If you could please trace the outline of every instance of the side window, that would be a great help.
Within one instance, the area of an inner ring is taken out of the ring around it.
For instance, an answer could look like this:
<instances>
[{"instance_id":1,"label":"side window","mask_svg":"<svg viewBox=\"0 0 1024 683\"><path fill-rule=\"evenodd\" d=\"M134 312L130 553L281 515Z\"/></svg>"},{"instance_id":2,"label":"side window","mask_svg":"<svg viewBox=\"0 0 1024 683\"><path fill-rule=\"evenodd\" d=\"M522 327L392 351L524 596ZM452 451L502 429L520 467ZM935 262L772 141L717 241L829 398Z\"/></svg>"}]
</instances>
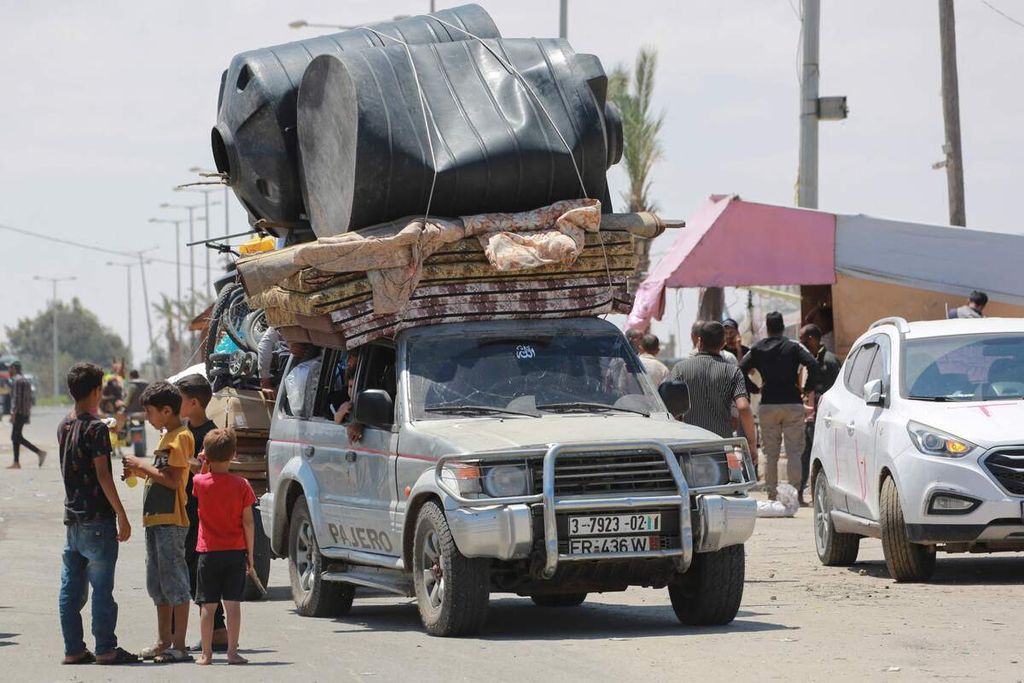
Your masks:
<instances>
[{"instance_id":1,"label":"side window","mask_svg":"<svg viewBox=\"0 0 1024 683\"><path fill-rule=\"evenodd\" d=\"M883 380L883 386L888 386L889 363L890 349L889 339L883 336L878 338L877 351L872 362L865 380L865 383L875 380Z\"/></svg>"},{"instance_id":2,"label":"side window","mask_svg":"<svg viewBox=\"0 0 1024 683\"><path fill-rule=\"evenodd\" d=\"M309 418L313 413L317 390L320 384L324 355L321 349L311 347L311 352L299 363L293 358L290 366L280 386L279 390L282 394L280 405L283 412L288 416L303 419Z\"/></svg>"},{"instance_id":3,"label":"side window","mask_svg":"<svg viewBox=\"0 0 1024 683\"><path fill-rule=\"evenodd\" d=\"M370 389L380 389L385 391L391 396L392 400L396 400L397 388L396 355L395 349L387 346L377 345L370 348L369 352L361 368L357 386L360 391Z\"/></svg>"},{"instance_id":4,"label":"side window","mask_svg":"<svg viewBox=\"0 0 1024 683\"><path fill-rule=\"evenodd\" d=\"M878 347L876 343L868 343L860 347L857 351L845 374L845 384L848 390L856 396L863 397L863 388Z\"/></svg>"},{"instance_id":5,"label":"side window","mask_svg":"<svg viewBox=\"0 0 1024 683\"><path fill-rule=\"evenodd\" d=\"M345 378L345 372L349 357L346 351L330 350L325 353L323 366L313 411L313 416L320 419L333 420L335 413L342 404L349 399Z\"/></svg>"}]
</instances>

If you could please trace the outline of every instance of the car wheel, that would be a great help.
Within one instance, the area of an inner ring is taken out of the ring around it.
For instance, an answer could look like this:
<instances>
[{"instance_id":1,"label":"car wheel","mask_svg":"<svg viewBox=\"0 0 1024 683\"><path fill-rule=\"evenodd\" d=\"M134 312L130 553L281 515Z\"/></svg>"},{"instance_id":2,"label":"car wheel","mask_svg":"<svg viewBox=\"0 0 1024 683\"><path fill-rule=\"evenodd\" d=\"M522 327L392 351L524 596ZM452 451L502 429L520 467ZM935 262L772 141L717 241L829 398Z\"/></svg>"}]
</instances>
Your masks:
<instances>
[{"instance_id":1,"label":"car wheel","mask_svg":"<svg viewBox=\"0 0 1024 683\"><path fill-rule=\"evenodd\" d=\"M300 496L293 506L289 530L289 570L292 593L298 614L302 616L318 617L341 616L350 610L354 597L355 587L349 584L324 581L321 576L323 569L323 563L305 498Z\"/></svg>"},{"instance_id":2,"label":"car wheel","mask_svg":"<svg viewBox=\"0 0 1024 683\"><path fill-rule=\"evenodd\" d=\"M820 471L815 478L814 489L814 535L817 554L822 564L826 566L848 566L856 563L861 536L854 534L836 532L831 516L832 507L830 502L828 481L824 472Z\"/></svg>"},{"instance_id":3,"label":"car wheel","mask_svg":"<svg viewBox=\"0 0 1024 683\"><path fill-rule=\"evenodd\" d=\"M554 608L575 607L581 605L587 598L588 593L568 593L570 594L548 595L535 595L530 597L536 606L544 608Z\"/></svg>"},{"instance_id":4,"label":"car wheel","mask_svg":"<svg viewBox=\"0 0 1024 683\"><path fill-rule=\"evenodd\" d=\"M425 504L419 511L414 534L412 560L415 595L423 624L429 634L442 637L472 635L479 631L486 619L489 597L489 561L485 559L465 558L457 548L442 510L434 501Z\"/></svg>"},{"instance_id":5,"label":"car wheel","mask_svg":"<svg viewBox=\"0 0 1024 683\"><path fill-rule=\"evenodd\" d=\"M738 612L742 597L745 574L745 554L743 545L733 545L715 552L695 554L688 572L677 576L668 589L672 606L679 621L687 625L702 626L723 625L732 622Z\"/></svg>"},{"instance_id":6,"label":"car wheel","mask_svg":"<svg viewBox=\"0 0 1024 683\"><path fill-rule=\"evenodd\" d=\"M919 582L928 580L933 575L936 562L935 547L913 543L909 540L898 492L894 480L888 476L882 483L880 499L880 521L883 552L888 570L892 578L899 582Z\"/></svg>"}]
</instances>

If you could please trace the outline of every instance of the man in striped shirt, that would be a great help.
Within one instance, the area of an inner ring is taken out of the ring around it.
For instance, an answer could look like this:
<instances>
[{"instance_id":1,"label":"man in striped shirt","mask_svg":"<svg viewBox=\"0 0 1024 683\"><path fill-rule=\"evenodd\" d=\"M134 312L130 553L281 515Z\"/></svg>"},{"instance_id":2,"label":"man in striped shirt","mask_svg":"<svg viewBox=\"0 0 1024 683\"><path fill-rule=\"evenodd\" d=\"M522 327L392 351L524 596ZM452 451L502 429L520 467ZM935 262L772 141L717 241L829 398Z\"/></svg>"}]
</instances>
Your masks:
<instances>
[{"instance_id":1,"label":"man in striped shirt","mask_svg":"<svg viewBox=\"0 0 1024 683\"><path fill-rule=\"evenodd\" d=\"M754 464L758 461L755 425L743 373L736 364L726 361L720 353L724 345L725 333L723 325L716 321L708 321L701 325L697 335L698 353L678 362L672 372L672 379L686 381L689 391L691 409L685 416L685 422L708 430L724 438L730 438L734 435L732 409L734 405L737 410L742 431L747 441Z\"/></svg>"},{"instance_id":2,"label":"man in striped shirt","mask_svg":"<svg viewBox=\"0 0 1024 683\"><path fill-rule=\"evenodd\" d=\"M38 457L38 465L41 467L46 457L47 453L29 442L23 435L23 427L29 423L32 404L32 390L31 383L21 372L21 365L19 361L15 361L10 364L9 369L12 380L11 414L13 453L14 462L7 469L20 469L21 465L19 459L21 446L24 446L35 453Z\"/></svg>"}]
</instances>

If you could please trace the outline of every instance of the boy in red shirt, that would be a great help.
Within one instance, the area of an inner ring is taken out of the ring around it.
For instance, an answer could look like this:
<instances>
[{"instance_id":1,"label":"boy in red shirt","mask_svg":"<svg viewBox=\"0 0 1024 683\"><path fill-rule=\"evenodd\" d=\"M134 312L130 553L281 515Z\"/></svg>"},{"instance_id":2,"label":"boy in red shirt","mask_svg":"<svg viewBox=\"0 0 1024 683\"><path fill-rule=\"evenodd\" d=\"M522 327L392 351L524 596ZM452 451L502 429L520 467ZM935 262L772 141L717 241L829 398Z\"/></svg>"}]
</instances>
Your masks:
<instances>
[{"instance_id":1,"label":"boy in red shirt","mask_svg":"<svg viewBox=\"0 0 1024 683\"><path fill-rule=\"evenodd\" d=\"M215 613L219 602L223 601L228 633L228 664L246 664L247 660L238 655L237 649L240 630L240 607L247 574L253 571L253 554L254 534L253 506L257 499L247 479L228 473L236 448L236 438L232 429L213 429L204 438L203 469L193 480L193 494L198 501L199 527L197 550L199 554L197 575L196 600L201 606L202 655L196 660L198 665L212 664L212 642Z\"/></svg>"}]
</instances>

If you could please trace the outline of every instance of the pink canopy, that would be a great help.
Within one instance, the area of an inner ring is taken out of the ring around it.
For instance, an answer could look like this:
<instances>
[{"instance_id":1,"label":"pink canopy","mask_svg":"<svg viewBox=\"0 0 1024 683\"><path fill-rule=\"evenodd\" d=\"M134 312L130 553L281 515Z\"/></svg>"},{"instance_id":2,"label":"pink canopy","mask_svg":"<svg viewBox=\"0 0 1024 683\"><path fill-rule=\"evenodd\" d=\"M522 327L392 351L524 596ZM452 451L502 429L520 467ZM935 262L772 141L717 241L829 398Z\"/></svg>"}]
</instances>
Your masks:
<instances>
[{"instance_id":1,"label":"pink canopy","mask_svg":"<svg viewBox=\"0 0 1024 683\"><path fill-rule=\"evenodd\" d=\"M836 280L835 250L836 218L834 214L809 210L746 202L733 195L712 195L707 203L689 220L668 252L639 286L627 326L646 330L652 318L661 319L664 309L665 287L706 287L834 284Z\"/></svg>"}]
</instances>

